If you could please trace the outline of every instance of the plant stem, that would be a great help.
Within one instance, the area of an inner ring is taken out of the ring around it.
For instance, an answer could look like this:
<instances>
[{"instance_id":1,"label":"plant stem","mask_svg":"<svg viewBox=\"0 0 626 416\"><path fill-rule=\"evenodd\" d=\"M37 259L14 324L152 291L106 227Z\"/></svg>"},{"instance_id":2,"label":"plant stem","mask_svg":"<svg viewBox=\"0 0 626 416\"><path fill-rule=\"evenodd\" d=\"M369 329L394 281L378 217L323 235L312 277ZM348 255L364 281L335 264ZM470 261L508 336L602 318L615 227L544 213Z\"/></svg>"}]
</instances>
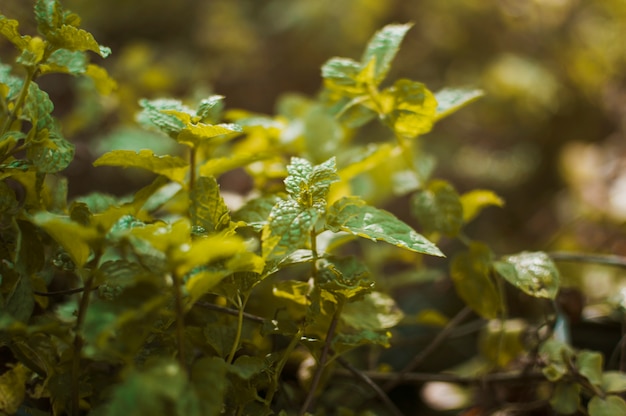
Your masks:
<instances>
[{"instance_id":1,"label":"plant stem","mask_svg":"<svg viewBox=\"0 0 626 416\"><path fill-rule=\"evenodd\" d=\"M321 353L315 373L311 382L310 389L299 413L300 416L304 415L307 411L313 407L316 392L327 361L330 348L339 320L343 305L343 302L340 301L334 314L328 329L325 340L324 346Z\"/></svg>"},{"instance_id":2,"label":"plant stem","mask_svg":"<svg viewBox=\"0 0 626 416\"><path fill-rule=\"evenodd\" d=\"M71 415L78 416L80 412L79 406L80 400L80 375L81 369L80 365L82 349L84 345L84 340L81 333L89 304L93 280L92 274L84 281L84 290L81 296L77 312L77 317L74 332L73 350L72 364ZM79 276L81 276L83 271L79 270Z\"/></svg>"},{"instance_id":3,"label":"plant stem","mask_svg":"<svg viewBox=\"0 0 626 416\"><path fill-rule=\"evenodd\" d=\"M471 314L471 310L469 307L465 307L455 316L433 340L430 344L419 353L410 363L383 386L384 391L388 392L402 382L407 379L409 373L419 366L425 358L426 358L432 353L448 338L455 328Z\"/></svg>"},{"instance_id":4,"label":"plant stem","mask_svg":"<svg viewBox=\"0 0 626 416\"><path fill-rule=\"evenodd\" d=\"M189 191L191 191L195 185L196 175L196 162L197 150L194 146L190 149L189 156L190 171L189 184Z\"/></svg>"},{"instance_id":5,"label":"plant stem","mask_svg":"<svg viewBox=\"0 0 626 416\"><path fill-rule=\"evenodd\" d=\"M4 123L0 132L0 136L4 135L10 128L13 123L17 118L18 111L21 111L26 99L30 85L34 78L37 70L31 67L27 67L27 73L22 86L20 93L13 109L8 116Z\"/></svg>"},{"instance_id":6,"label":"plant stem","mask_svg":"<svg viewBox=\"0 0 626 416\"><path fill-rule=\"evenodd\" d=\"M557 252L551 252L547 254L555 261L572 262L593 263L622 268L626 268L626 258L614 255L603 255L595 254L593 255L581 253Z\"/></svg>"},{"instance_id":7,"label":"plant stem","mask_svg":"<svg viewBox=\"0 0 626 416\"><path fill-rule=\"evenodd\" d=\"M387 407L392 415L397 416L402 416L402 412L397 408L393 402L385 392L369 377L362 371L358 369L353 366L346 360L342 357L338 357L337 360L341 366L345 368L357 378L369 386L384 403Z\"/></svg>"},{"instance_id":8,"label":"plant stem","mask_svg":"<svg viewBox=\"0 0 626 416\"><path fill-rule=\"evenodd\" d=\"M177 339L178 361L181 368L187 370L187 366L184 341L185 343L184 332L185 327L184 320L185 313L183 300L182 285L181 280L177 273L173 273L173 281L176 312L176 329Z\"/></svg>"},{"instance_id":9,"label":"plant stem","mask_svg":"<svg viewBox=\"0 0 626 416\"><path fill-rule=\"evenodd\" d=\"M265 399L265 404L268 409L271 405L272 401L275 394L278 390L278 384L283 370L292 352L298 344L302 336L303 332L303 328L300 328L296 334L292 338L290 342L284 351L280 360L277 364L274 373L272 381L271 386Z\"/></svg>"},{"instance_id":10,"label":"plant stem","mask_svg":"<svg viewBox=\"0 0 626 416\"><path fill-rule=\"evenodd\" d=\"M238 312L237 329L235 339L233 343L232 347L227 359L227 363L230 364L233 362L236 353L239 348L239 344L240 344L243 326L244 312L245 306L247 302L247 296L242 300L241 296L239 293L237 296L237 304Z\"/></svg>"}]
</instances>

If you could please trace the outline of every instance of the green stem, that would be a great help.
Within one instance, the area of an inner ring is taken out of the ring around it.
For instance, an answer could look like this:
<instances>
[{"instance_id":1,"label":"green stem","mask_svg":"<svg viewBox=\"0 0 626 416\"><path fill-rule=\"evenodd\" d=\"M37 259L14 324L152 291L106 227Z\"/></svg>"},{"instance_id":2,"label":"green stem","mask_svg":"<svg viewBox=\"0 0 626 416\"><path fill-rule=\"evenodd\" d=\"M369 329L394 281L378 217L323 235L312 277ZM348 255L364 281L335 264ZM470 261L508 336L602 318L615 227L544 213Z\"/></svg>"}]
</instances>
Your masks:
<instances>
[{"instance_id":1,"label":"green stem","mask_svg":"<svg viewBox=\"0 0 626 416\"><path fill-rule=\"evenodd\" d=\"M0 135L1 136L8 132L10 128L13 123L17 118L17 114L22 108L25 102L26 98L28 94L29 87L31 83L34 79L36 72L36 68L27 68L27 74L21 89L20 93L13 109L5 121L3 125L1 130Z\"/></svg>"},{"instance_id":2,"label":"green stem","mask_svg":"<svg viewBox=\"0 0 626 416\"><path fill-rule=\"evenodd\" d=\"M321 353L315 373L312 379L310 389L298 415L302 416L313 407L314 403L315 395L328 359L330 348L339 320L340 315L343 307L343 302L340 301L334 314L326 335L324 346Z\"/></svg>"},{"instance_id":3,"label":"green stem","mask_svg":"<svg viewBox=\"0 0 626 416\"><path fill-rule=\"evenodd\" d=\"M239 293L237 296L237 304L238 314L237 329L235 339L233 343L232 347L227 359L227 363L230 364L233 362L236 353L239 348L239 344L240 344L243 326L244 312L245 306L247 302L248 296L247 296L242 300L241 296Z\"/></svg>"},{"instance_id":4,"label":"green stem","mask_svg":"<svg viewBox=\"0 0 626 416\"><path fill-rule=\"evenodd\" d=\"M298 344L302 336L303 332L303 328L300 328L296 334L292 338L290 342L284 351L280 360L277 364L274 373L271 386L265 399L265 404L268 409L271 405L275 394L278 390L278 386L281 374L292 352Z\"/></svg>"},{"instance_id":5,"label":"green stem","mask_svg":"<svg viewBox=\"0 0 626 416\"><path fill-rule=\"evenodd\" d=\"M189 155L190 172L189 183L189 188L190 192L194 187L196 178L196 160L197 152L196 148L192 147L190 150Z\"/></svg>"},{"instance_id":6,"label":"green stem","mask_svg":"<svg viewBox=\"0 0 626 416\"><path fill-rule=\"evenodd\" d=\"M176 312L176 329L177 339L178 359L180 367L186 370L187 366L184 342L185 341L184 334L185 325L184 320L185 313L184 308L182 288L182 282L178 275L174 272L173 279Z\"/></svg>"},{"instance_id":7,"label":"green stem","mask_svg":"<svg viewBox=\"0 0 626 416\"><path fill-rule=\"evenodd\" d=\"M90 275L85 281L84 285L84 289L78 306L73 345L74 348L72 360L72 376L71 385L72 383L71 412L71 416L78 416L80 413L79 405L80 401L80 378L81 366L80 368L82 349L84 345L84 340L81 333L89 304L93 283L93 276ZM79 270L79 276L82 275L83 270Z\"/></svg>"}]
</instances>

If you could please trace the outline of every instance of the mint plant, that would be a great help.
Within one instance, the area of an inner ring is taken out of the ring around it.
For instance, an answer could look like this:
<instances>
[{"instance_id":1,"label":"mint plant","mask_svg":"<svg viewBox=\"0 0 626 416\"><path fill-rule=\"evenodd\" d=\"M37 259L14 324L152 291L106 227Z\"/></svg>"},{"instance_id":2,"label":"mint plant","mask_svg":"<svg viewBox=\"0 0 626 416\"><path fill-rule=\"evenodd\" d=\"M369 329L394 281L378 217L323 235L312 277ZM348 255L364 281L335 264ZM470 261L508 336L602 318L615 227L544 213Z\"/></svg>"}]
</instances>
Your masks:
<instances>
[{"instance_id":1,"label":"mint plant","mask_svg":"<svg viewBox=\"0 0 626 416\"><path fill-rule=\"evenodd\" d=\"M403 78L384 86L394 58L410 25L388 25L373 36L360 61L333 57L321 67L325 86L317 98L286 97L274 117L224 109L224 97L212 94L193 107L175 99L141 100L137 122L172 139L181 151L174 155L156 155L153 150L114 150L99 157L93 165L147 170L155 180L129 197L116 197L96 192L68 200L66 179L60 174L72 161L75 149L53 114L54 105L36 80L53 72L89 77L101 93L110 93L116 86L103 68L89 62L90 52L106 57L110 52L79 26L81 20L55 0L37 0L34 7L38 36L20 35L17 22L0 15L0 33L19 50L14 63L0 66L0 207L2 214L0 279L0 352L4 362L0 379L0 411L4 414L102 415L137 414L226 415L355 414L366 408L381 414L403 414L387 393L415 375L415 371L470 313L489 321L479 339L483 368L469 378L432 374L428 379L490 386L489 377L534 378L531 395L538 406L549 406L567 415L585 407L591 416L623 413L626 404L618 394L626 390L626 377L620 372L604 371L602 354L576 350L554 334L555 309L540 322L524 320L523 332L508 313L506 292L513 290L552 306L559 290L559 272L550 256L540 251L497 256L486 243L471 239L463 230L484 208L504 204L495 193L481 189L459 194L451 183L433 176L435 159L424 150L423 137L440 120L482 96L476 89L444 89L434 94L421 83ZM381 267L400 253L404 267L422 276L436 275L442 261L430 263L429 258L449 258L449 276L466 307L450 319L436 310L430 318L445 325L431 343L383 383L374 381L386 374L358 369L368 359L372 368L384 368L381 351L396 348L394 335L410 320L397 304L389 283L401 278L393 270L388 277ZM218 183L221 174L244 168L256 186L240 207L228 205ZM377 208L371 201L391 194L409 196L411 211L422 233L387 210ZM336 411L333 399L346 391L337 378L354 377L369 390ZM378 121L390 132L387 139L361 146L353 140L359 128ZM461 251L446 253L437 244L457 239ZM383 181L386 189L374 197L369 185ZM362 254L374 247L382 253L376 260Z\"/></svg>"}]
</instances>

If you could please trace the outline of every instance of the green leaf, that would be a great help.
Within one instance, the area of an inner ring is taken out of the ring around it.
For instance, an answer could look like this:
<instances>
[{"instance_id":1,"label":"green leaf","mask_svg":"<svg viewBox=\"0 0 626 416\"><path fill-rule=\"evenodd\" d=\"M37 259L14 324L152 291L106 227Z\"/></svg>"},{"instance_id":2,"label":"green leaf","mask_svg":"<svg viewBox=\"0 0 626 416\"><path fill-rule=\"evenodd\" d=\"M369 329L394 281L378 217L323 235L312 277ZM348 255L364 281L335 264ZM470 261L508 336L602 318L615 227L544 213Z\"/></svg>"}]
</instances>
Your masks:
<instances>
[{"instance_id":1,"label":"green leaf","mask_svg":"<svg viewBox=\"0 0 626 416\"><path fill-rule=\"evenodd\" d=\"M421 253L437 256L445 256L436 246L392 214L386 211L368 205L360 199L355 197L345 197L335 202L331 207L328 214L327 227L334 232L343 231L376 241L381 240L397 246Z\"/></svg>"},{"instance_id":2,"label":"green leaf","mask_svg":"<svg viewBox=\"0 0 626 416\"><path fill-rule=\"evenodd\" d=\"M339 170L339 177L344 181L348 181L365 172L370 171L394 156L394 151L398 148L390 143L376 143L360 149L347 161L346 166Z\"/></svg>"},{"instance_id":3,"label":"green leaf","mask_svg":"<svg viewBox=\"0 0 626 416\"><path fill-rule=\"evenodd\" d=\"M157 174L162 175L176 182L184 183L185 177L189 168L187 162L180 157L167 155L163 156L154 155L152 151L147 149L143 149L138 152L127 150L114 150L103 155L92 163L95 166L113 166L141 168Z\"/></svg>"},{"instance_id":4,"label":"green leaf","mask_svg":"<svg viewBox=\"0 0 626 416\"><path fill-rule=\"evenodd\" d=\"M430 182L427 188L414 194L411 200L412 211L426 233L438 232L451 237L457 236L463 224L463 207L459 195L451 184L446 181L440 180L435 180Z\"/></svg>"},{"instance_id":5,"label":"green leaf","mask_svg":"<svg viewBox=\"0 0 626 416\"><path fill-rule=\"evenodd\" d=\"M199 122L195 124L191 123L181 130L176 139L180 143L188 145L192 147L196 147L203 144L216 137L234 133L241 132L242 128L235 124L206 124Z\"/></svg>"},{"instance_id":6,"label":"green leaf","mask_svg":"<svg viewBox=\"0 0 626 416\"><path fill-rule=\"evenodd\" d=\"M383 110L389 121L391 127L397 135L406 138L411 139L429 132L433 126L437 106L437 102L433 94L421 83L405 79L401 79L396 81L394 85L382 92L381 97Z\"/></svg>"},{"instance_id":7,"label":"green leaf","mask_svg":"<svg viewBox=\"0 0 626 416\"><path fill-rule=\"evenodd\" d=\"M326 206L326 200L329 190L330 185L338 180L335 158L331 158L321 164L314 166L308 161L302 158L293 157L290 164L287 167L288 175L285 180L286 190L294 200L296 200L301 207L306 208L314 207L321 213L325 212Z\"/></svg>"},{"instance_id":8,"label":"green leaf","mask_svg":"<svg viewBox=\"0 0 626 416\"><path fill-rule=\"evenodd\" d=\"M543 252L523 252L519 254L505 257L500 261L494 262L494 266L497 272L510 283L519 289L531 296L540 298L555 299L559 288L559 283L560 279L558 270L553 262L547 254Z\"/></svg>"},{"instance_id":9,"label":"green leaf","mask_svg":"<svg viewBox=\"0 0 626 416\"><path fill-rule=\"evenodd\" d=\"M32 123L36 123L40 121L44 122L43 126L38 125L38 127L52 128L51 121L47 118L53 110L54 106L47 93L39 88L37 84L33 82L29 86L28 92L22 113L20 118L31 122ZM45 123L49 121L50 124Z\"/></svg>"},{"instance_id":10,"label":"green leaf","mask_svg":"<svg viewBox=\"0 0 626 416\"><path fill-rule=\"evenodd\" d=\"M0 181L0 214L13 213L18 207L18 202L16 198L15 192L7 185L5 181Z\"/></svg>"},{"instance_id":11,"label":"green leaf","mask_svg":"<svg viewBox=\"0 0 626 416\"><path fill-rule=\"evenodd\" d=\"M491 320L482 332L479 340L479 344L482 355L498 367L503 368L526 352L526 348L523 342L523 337L528 328L524 321L520 319L512 319L508 320Z\"/></svg>"},{"instance_id":12,"label":"green leaf","mask_svg":"<svg viewBox=\"0 0 626 416\"><path fill-rule=\"evenodd\" d=\"M626 391L626 374L622 372L618 371L607 371L602 374L602 382L601 387L604 392L609 393L620 393Z\"/></svg>"},{"instance_id":13,"label":"green leaf","mask_svg":"<svg viewBox=\"0 0 626 416\"><path fill-rule=\"evenodd\" d=\"M105 415L113 416L123 414L128 416L153 415L163 414L163 409L175 409L180 399L189 387L186 372L173 360L160 359L152 362L145 369L129 371L125 380L113 388L112 394Z\"/></svg>"},{"instance_id":14,"label":"green leaf","mask_svg":"<svg viewBox=\"0 0 626 416\"><path fill-rule=\"evenodd\" d=\"M57 133L53 131L42 130L38 135L37 141L32 142L27 151L27 156L33 163L38 172L43 173L55 173L63 170L68 167L74 158L75 148L73 144L62 137Z\"/></svg>"},{"instance_id":15,"label":"green leaf","mask_svg":"<svg viewBox=\"0 0 626 416\"><path fill-rule=\"evenodd\" d=\"M18 30L19 24L18 20L9 19L4 16L0 14L0 35L4 36L5 38L20 50L27 48L30 41L30 36L21 36Z\"/></svg>"},{"instance_id":16,"label":"green leaf","mask_svg":"<svg viewBox=\"0 0 626 416\"><path fill-rule=\"evenodd\" d=\"M162 99L150 100L143 99L139 102L143 110L137 116L138 121L144 126L154 128L168 135L174 139L182 129L185 128L185 124L175 115L166 113L162 110L170 110L183 111L192 114L192 110L184 106L179 100L167 99Z\"/></svg>"},{"instance_id":17,"label":"green leaf","mask_svg":"<svg viewBox=\"0 0 626 416\"><path fill-rule=\"evenodd\" d=\"M467 223L474 219L483 209L489 206L493 206L504 207L504 200L493 192L488 190L473 190L464 194L460 198L463 210L463 222Z\"/></svg>"},{"instance_id":18,"label":"green leaf","mask_svg":"<svg viewBox=\"0 0 626 416\"><path fill-rule=\"evenodd\" d=\"M621 397L611 395L603 399L599 396L595 396L589 401L588 408L589 416L609 416L626 415L626 403Z\"/></svg>"},{"instance_id":19,"label":"green leaf","mask_svg":"<svg viewBox=\"0 0 626 416\"><path fill-rule=\"evenodd\" d=\"M354 257L339 258L335 257L328 257L318 262L318 287L325 291L329 292L336 300L351 302L360 299L366 294L372 291L374 284L369 271L365 265Z\"/></svg>"},{"instance_id":20,"label":"green leaf","mask_svg":"<svg viewBox=\"0 0 626 416\"><path fill-rule=\"evenodd\" d=\"M233 220L245 222L249 226L253 227L256 231L260 231L267 222L267 220L273 208L281 199L275 195L268 195L253 199L252 199L232 215Z\"/></svg>"},{"instance_id":21,"label":"green leaf","mask_svg":"<svg viewBox=\"0 0 626 416\"><path fill-rule=\"evenodd\" d=\"M30 275L26 274L22 274L18 279L16 284L6 298L6 303L4 306L5 311L11 316L20 321L24 322L28 322L33 312L35 306L35 302L32 291L32 283Z\"/></svg>"},{"instance_id":22,"label":"green leaf","mask_svg":"<svg viewBox=\"0 0 626 416\"><path fill-rule=\"evenodd\" d=\"M21 220L16 220L19 230L17 245L17 256L15 261L18 269L26 275L30 275L39 271L45 266L45 249L44 245L39 237L36 227L32 223Z\"/></svg>"},{"instance_id":23,"label":"green leaf","mask_svg":"<svg viewBox=\"0 0 626 416\"><path fill-rule=\"evenodd\" d=\"M54 72L63 72L75 75L84 74L87 68L88 61L87 56L83 51L73 51L66 49L58 49L51 54L44 65L40 65L40 72L43 74Z\"/></svg>"},{"instance_id":24,"label":"green leaf","mask_svg":"<svg viewBox=\"0 0 626 416\"><path fill-rule=\"evenodd\" d=\"M231 366L229 370L230 373L234 374L238 377L243 380L251 380L255 376L262 373L267 367L264 359L260 357L253 357L244 355L239 357L235 361Z\"/></svg>"},{"instance_id":25,"label":"green leaf","mask_svg":"<svg viewBox=\"0 0 626 416\"><path fill-rule=\"evenodd\" d=\"M219 116L224 106L223 101L224 97L220 95L213 95L209 97L202 100L201 101L196 112L196 116L200 118L201 121L206 121L210 123L216 123L220 118Z\"/></svg>"},{"instance_id":26,"label":"green leaf","mask_svg":"<svg viewBox=\"0 0 626 416\"><path fill-rule=\"evenodd\" d=\"M45 35L57 29L63 22L63 10L58 0L37 0L34 6L34 13L36 21L38 25L38 30L41 34Z\"/></svg>"},{"instance_id":27,"label":"green leaf","mask_svg":"<svg viewBox=\"0 0 626 416\"><path fill-rule=\"evenodd\" d=\"M579 384L573 383L565 383L561 382L556 384L554 391L550 400L550 404L553 409L560 414L572 414L578 411L580 404L580 396L581 388Z\"/></svg>"},{"instance_id":28,"label":"green leaf","mask_svg":"<svg viewBox=\"0 0 626 416\"><path fill-rule=\"evenodd\" d=\"M311 237L311 232L314 228L319 216L318 210L312 208L304 209L294 200L279 201L271 211L267 225L263 228L262 239L263 247L262 245L263 257L269 260L274 260L284 257L291 252L297 249L308 247Z\"/></svg>"},{"instance_id":29,"label":"green leaf","mask_svg":"<svg viewBox=\"0 0 626 416\"><path fill-rule=\"evenodd\" d=\"M402 321L404 315L397 305L393 298L381 292L374 291L366 294L360 299L349 303L344 306L340 318L341 322L355 329L364 330L380 331L394 327Z\"/></svg>"},{"instance_id":30,"label":"green leaf","mask_svg":"<svg viewBox=\"0 0 626 416\"><path fill-rule=\"evenodd\" d=\"M193 227L200 227L208 232L220 231L226 227L230 223L229 211L221 195L217 181L214 177L201 177L197 178L189 195L190 200L189 213Z\"/></svg>"},{"instance_id":31,"label":"green leaf","mask_svg":"<svg viewBox=\"0 0 626 416\"><path fill-rule=\"evenodd\" d=\"M42 228L58 243L62 246L69 255L76 266L80 268L84 266L88 259L90 254L90 246L99 240L101 237L95 229L87 227L72 221L68 218L54 215L46 212L41 212L33 215L33 222Z\"/></svg>"},{"instance_id":32,"label":"green leaf","mask_svg":"<svg viewBox=\"0 0 626 416\"><path fill-rule=\"evenodd\" d=\"M491 277L492 254L488 247L484 244L475 242L471 244L468 251L461 252L454 257L451 264L451 276L458 294L470 308L483 317L487 319L497 319L501 311L501 298L496 286Z\"/></svg>"},{"instance_id":33,"label":"green leaf","mask_svg":"<svg viewBox=\"0 0 626 416\"><path fill-rule=\"evenodd\" d=\"M340 58L336 57L329 60L323 65L321 69L322 77L327 80L332 81L333 84L341 87L354 87L356 84L356 79L361 69L361 64L349 58ZM360 87L357 91L362 91Z\"/></svg>"},{"instance_id":34,"label":"green leaf","mask_svg":"<svg viewBox=\"0 0 626 416\"><path fill-rule=\"evenodd\" d=\"M587 378L591 384L600 387L603 381L603 357L601 353L593 351L583 350L576 355L576 365L580 374Z\"/></svg>"},{"instance_id":35,"label":"green leaf","mask_svg":"<svg viewBox=\"0 0 626 416\"><path fill-rule=\"evenodd\" d=\"M373 60L375 65L373 82L377 85L385 78L398 51L401 43L407 32L412 26L412 24L394 24L386 26L375 34L369 42L361 59L361 65L364 67Z\"/></svg>"},{"instance_id":36,"label":"green leaf","mask_svg":"<svg viewBox=\"0 0 626 416\"><path fill-rule=\"evenodd\" d=\"M435 98L438 104L437 106L435 120L441 119L457 111L463 107L480 98L485 94L482 90L467 88L461 88L457 89L449 88L445 88L435 93Z\"/></svg>"},{"instance_id":37,"label":"green leaf","mask_svg":"<svg viewBox=\"0 0 626 416\"><path fill-rule=\"evenodd\" d=\"M231 270L224 268L219 268L215 269L209 268L207 269L199 268L199 270L190 272L186 277L185 289L189 297L188 304L192 305L219 283L223 279L228 275L233 274Z\"/></svg>"},{"instance_id":38,"label":"green leaf","mask_svg":"<svg viewBox=\"0 0 626 416\"><path fill-rule=\"evenodd\" d=\"M228 370L228 366L222 359L215 357L204 357L196 361L193 366L191 372L191 380L194 392L200 404L197 414L197 416L217 416L222 414L224 399L228 387L226 374ZM190 415L184 412L180 414Z\"/></svg>"},{"instance_id":39,"label":"green leaf","mask_svg":"<svg viewBox=\"0 0 626 416\"><path fill-rule=\"evenodd\" d=\"M272 292L275 297L289 300L297 304L297 305L306 306L310 303L309 294L311 290L311 286L306 282L291 280L283 280L274 284L273 290Z\"/></svg>"}]
</instances>

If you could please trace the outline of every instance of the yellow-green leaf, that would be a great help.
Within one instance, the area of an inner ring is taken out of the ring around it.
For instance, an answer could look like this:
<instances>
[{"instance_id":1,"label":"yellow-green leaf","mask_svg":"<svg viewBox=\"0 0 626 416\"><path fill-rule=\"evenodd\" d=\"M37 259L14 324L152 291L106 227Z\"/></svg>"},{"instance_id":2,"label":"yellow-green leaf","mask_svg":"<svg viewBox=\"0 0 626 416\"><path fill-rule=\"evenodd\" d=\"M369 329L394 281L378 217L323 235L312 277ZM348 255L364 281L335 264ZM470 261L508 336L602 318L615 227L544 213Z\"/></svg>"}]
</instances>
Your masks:
<instances>
[{"instance_id":1,"label":"yellow-green leaf","mask_svg":"<svg viewBox=\"0 0 626 416\"><path fill-rule=\"evenodd\" d=\"M33 215L33 222L42 228L58 243L63 247L77 267L82 268L87 261L89 257L92 245L96 243L101 237L97 231L93 228L87 227L72 221L69 218L55 215L45 212L41 212Z\"/></svg>"},{"instance_id":2,"label":"yellow-green leaf","mask_svg":"<svg viewBox=\"0 0 626 416\"><path fill-rule=\"evenodd\" d=\"M109 75L105 69L97 65L93 64L90 64L86 66L85 75L92 79L98 92L103 95L108 95L113 91L117 89L117 83Z\"/></svg>"},{"instance_id":3,"label":"yellow-green leaf","mask_svg":"<svg viewBox=\"0 0 626 416\"><path fill-rule=\"evenodd\" d=\"M29 371L21 362L16 364L0 376L0 411L1 411L7 414L15 414L24 400L26 391L26 381Z\"/></svg>"},{"instance_id":4,"label":"yellow-green leaf","mask_svg":"<svg viewBox=\"0 0 626 416\"><path fill-rule=\"evenodd\" d=\"M237 133L242 131L241 127L235 124L220 124L214 125L201 123L193 124L188 124L184 129L182 129L176 139L179 142L190 146L195 147L205 142L210 139L227 134Z\"/></svg>"},{"instance_id":5,"label":"yellow-green leaf","mask_svg":"<svg viewBox=\"0 0 626 416\"><path fill-rule=\"evenodd\" d=\"M105 58L111 53L110 49L105 47L100 46L94 38L92 34L84 30L71 25L65 24L53 31L48 36L49 40L59 48L81 51L85 51L89 50L94 52Z\"/></svg>"},{"instance_id":6,"label":"yellow-green leaf","mask_svg":"<svg viewBox=\"0 0 626 416\"><path fill-rule=\"evenodd\" d=\"M602 374L602 384L601 386L602 390L608 393L620 393L626 391L626 374L622 372L618 371L607 371Z\"/></svg>"},{"instance_id":7,"label":"yellow-green leaf","mask_svg":"<svg viewBox=\"0 0 626 416\"><path fill-rule=\"evenodd\" d=\"M218 176L224 173L237 168L248 165L251 163L261 160L270 158L272 156L267 153L244 153L242 154L236 154L231 156L215 158L210 159L200 167L200 175L205 176Z\"/></svg>"},{"instance_id":8,"label":"yellow-green leaf","mask_svg":"<svg viewBox=\"0 0 626 416\"><path fill-rule=\"evenodd\" d=\"M0 35L4 36L8 40L16 46L19 50L23 50L27 48L30 40L30 36L21 36L18 30L19 24L18 20L9 19L1 15L0 16Z\"/></svg>"},{"instance_id":9,"label":"yellow-green leaf","mask_svg":"<svg viewBox=\"0 0 626 416\"><path fill-rule=\"evenodd\" d=\"M167 155L163 156L154 155L151 150L143 149L138 152L127 150L115 150L107 153L96 160L93 164L95 166L113 166L142 168L157 174L163 175L176 182L183 183L188 170L188 163L180 157Z\"/></svg>"},{"instance_id":10,"label":"yellow-green leaf","mask_svg":"<svg viewBox=\"0 0 626 416\"><path fill-rule=\"evenodd\" d=\"M225 228L230 222L229 211L220 193L219 186L215 178L202 176L197 178L189 195L190 200L189 213L193 227L200 227L207 232L212 232L219 231Z\"/></svg>"},{"instance_id":11,"label":"yellow-green leaf","mask_svg":"<svg viewBox=\"0 0 626 416\"><path fill-rule=\"evenodd\" d=\"M467 305L480 315L487 319L494 319L498 317L501 311L501 300L499 292L491 278L491 272L492 256L491 252L487 246L481 243L472 243L468 251L461 252L454 257L451 264L451 276L457 292Z\"/></svg>"},{"instance_id":12,"label":"yellow-green leaf","mask_svg":"<svg viewBox=\"0 0 626 416\"><path fill-rule=\"evenodd\" d=\"M595 395L589 402L588 407L589 416L609 416L626 415L626 403L621 397L610 395L604 398Z\"/></svg>"},{"instance_id":13,"label":"yellow-green leaf","mask_svg":"<svg viewBox=\"0 0 626 416\"><path fill-rule=\"evenodd\" d=\"M566 415L575 413L578 409L580 404L580 396L581 388L580 384L575 383L557 382L550 401L551 407L560 414Z\"/></svg>"},{"instance_id":14,"label":"yellow-green leaf","mask_svg":"<svg viewBox=\"0 0 626 416\"><path fill-rule=\"evenodd\" d=\"M489 206L493 206L504 207L504 200L493 192L488 190L472 190L462 195L460 199L463 209L463 222L467 223L474 219L483 209Z\"/></svg>"},{"instance_id":15,"label":"yellow-green leaf","mask_svg":"<svg viewBox=\"0 0 626 416\"><path fill-rule=\"evenodd\" d=\"M375 34L369 42L363 55L361 60L361 64L363 68L374 61L374 67L372 70L373 79L371 80L376 84L380 83L386 76L391 66L391 63L395 57L402 41L407 32L413 25L411 24L392 24L386 26Z\"/></svg>"},{"instance_id":16,"label":"yellow-green leaf","mask_svg":"<svg viewBox=\"0 0 626 416\"><path fill-rule=\"evenodd\" d=\"M392 128L397 135L406 138L414 138L429 132L432 128L435 118L437 103L434 95L426 88L424 84L406 79L401 79L396 81L393 86L383 91L381 95L381 100L382 106Z\"/></svg>"}]
</instances>

